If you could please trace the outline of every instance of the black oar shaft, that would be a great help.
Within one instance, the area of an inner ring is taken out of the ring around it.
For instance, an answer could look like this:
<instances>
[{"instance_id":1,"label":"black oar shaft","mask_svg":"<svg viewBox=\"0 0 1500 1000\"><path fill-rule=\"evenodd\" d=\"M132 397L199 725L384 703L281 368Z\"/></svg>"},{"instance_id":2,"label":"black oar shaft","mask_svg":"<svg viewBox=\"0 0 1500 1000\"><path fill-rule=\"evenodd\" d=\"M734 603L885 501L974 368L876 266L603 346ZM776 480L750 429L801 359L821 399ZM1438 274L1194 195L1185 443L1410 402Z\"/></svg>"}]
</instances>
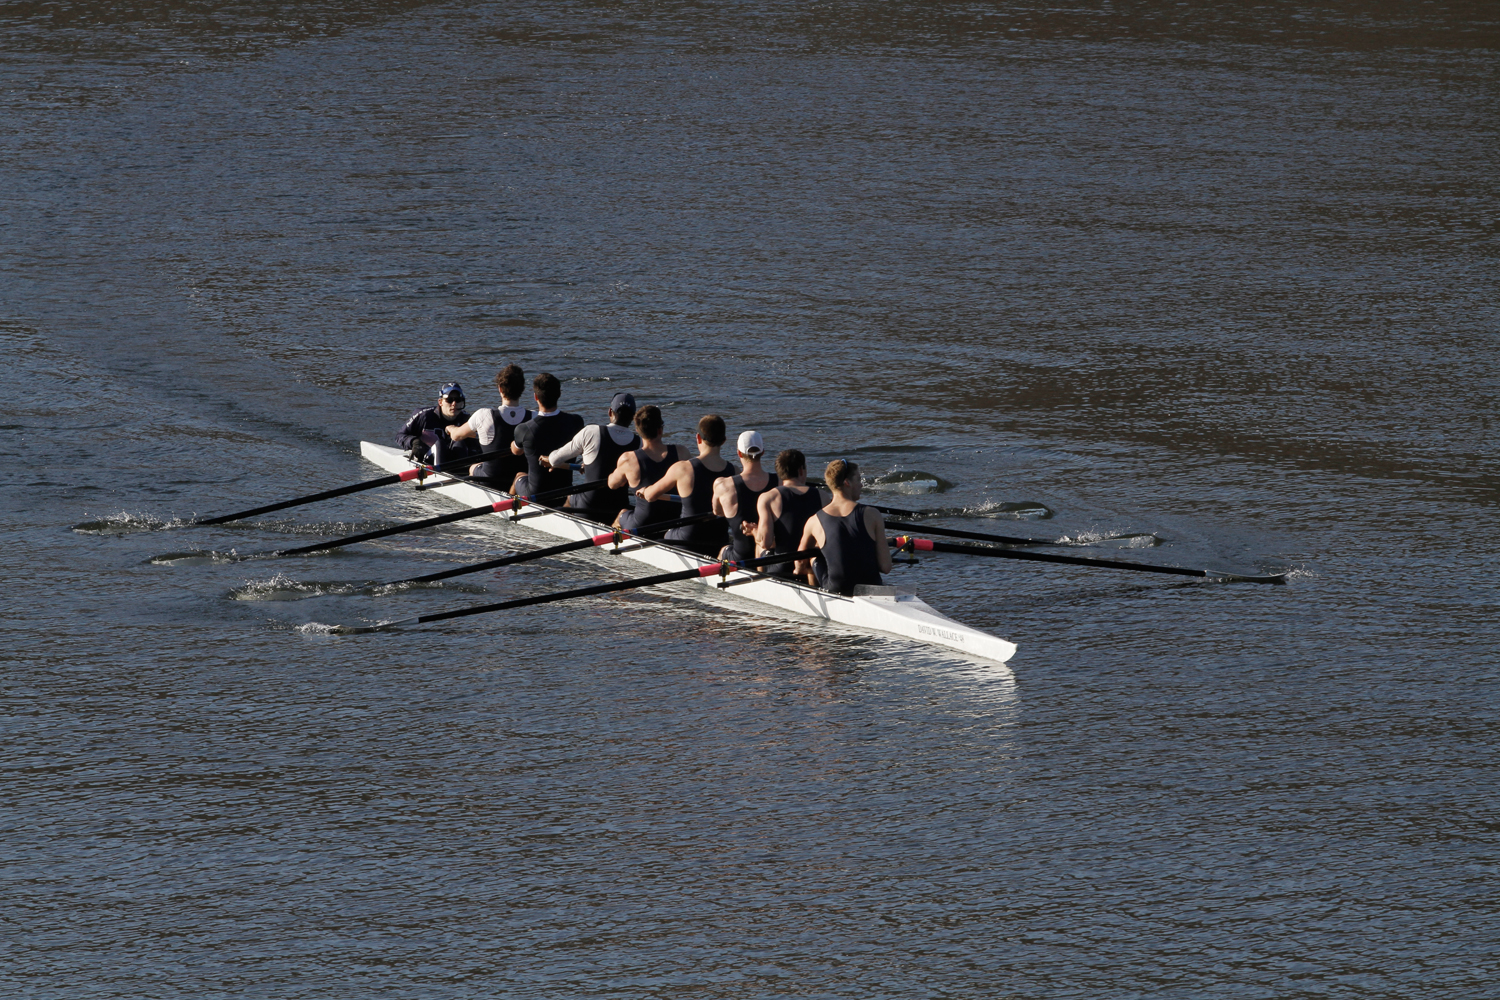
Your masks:
<instances>
[{"instance_id":1,"label":"black oar shaft","mask_svg":"<svg viewBox=\"0 0 1500 1000\"><path fill-rule=\"evenodd\" d=\"M470 456L465 458L448 461L436 466L426 466L308 495L215 517L194 519L190 524L196 526L206 526L220 524L334 498L418 478L424 475L470 464L483 460L483 456Z\"/></svg>"},{"instance_id":2,"label":"black oar shaft","mask_svg":"<svg viewBox=\"0 0 1500 1000\"><path fill-rule=\"evenodd\" d=\"M414 618L373 626L357 627L340 627L343 632L371 632L385 630L399 625L422 624L555 602L571 599L718 575L726 575L737 570L755 568L808 558L817 554L816 548L784 555L773 555L735 562L710 563L705 566L647 577L580 588L418 616Z\"/></svg>"},{"instance_id":3,"label":"black oar shaft","mask_svg":"<svg viewBox=\"0 0 1500 1000\"><path fill-rule=\"evenodd\" d=\"M608 544L612 541L625 541L647 534L653 534L705 520L715 515L702 514L649 526L636 533L610 532L589 538L469 564L448 570L392 582L382 586L395 586L403 584L434 582L459 576Z\"/></svg>"},{"instance_id":4,"label":"black oar shaft","mask_svg":"<svg viewBox=\"0 0 1500 1000\"><path fill-rule=\"evenodd\" d=\"M1078 556L1070 556L1032 551L950 543L901 536L889 540L894 547L905 549L909 542L915 551L931 551L1093 567L1199 578L1217 578L1260 583L1285 583L1285 575L1248 575L1189 568L1162 566L1143 563Z\"/></svg>"},{"instance_id":5,"label":"black oar shaft","mask_svg":"<svg viewBox=\"0 0 1500 1000\"><path fill-rule=\"evenodd\" d=\"M277 550L266 555L274 557L296 556L333 549L375 539L450 523L525 506L530 501L511 499L391 527L285 550ZM605 480L596 480L576 486L537 494L535 498L544 499L573 492L580 488L589 489L602 484Z\"/></svg>"}]
</instances>

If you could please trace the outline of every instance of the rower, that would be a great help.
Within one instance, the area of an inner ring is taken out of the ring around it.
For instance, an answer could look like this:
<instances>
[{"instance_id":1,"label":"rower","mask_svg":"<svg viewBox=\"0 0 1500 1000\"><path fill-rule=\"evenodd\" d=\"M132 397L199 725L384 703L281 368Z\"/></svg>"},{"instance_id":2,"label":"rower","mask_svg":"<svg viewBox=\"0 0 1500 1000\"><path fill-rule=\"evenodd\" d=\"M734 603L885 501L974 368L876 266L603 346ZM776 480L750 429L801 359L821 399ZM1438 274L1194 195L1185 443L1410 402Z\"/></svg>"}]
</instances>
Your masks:
<instances>
[{"instance_id":1,"label":"rower","mask_svg":"<svg viewBox=\"0 0 1500 1000\"><path fill-rule=\"evenodd\" d=\"M789 554L797 551L797 542L802 536L804 526L824 504L819 490L806 482L806 458L799 449L785 449L776 457L775 468L781 485L760 495L757 505L757 546L762 554ZM783 563L769 571L775 575L787 578L794 577L792 563Z\"/></svg>"},{"instance_id":2,"label":"rower","mask_svg":"<svg viewBox=\"0 0 1500 1000\"><path fill-rule=\"evenodd\" d=\"M469 475L493 481L503 489L511 485L518 474L526 471L526 461L511 452L516 427L533 418L533 412L521 405L524 386L524 371L518 366L510 363L495 376L495 385L501 400L500 407L482 407L473 412L465 423L444 429L452 441L475 440L483 453L500 453L490 460L470 466Z\"/></svg>"},{"instance_id":3,"label":"rower","mask_svg":"<svg viewBox=\"0 0 1500 1000\"><path fill-rule=\"evenodd\" d=\"M516 428L511 448L513 455L526 457L527 469L523 474L517 476L511 490L514 495L525 496L569 487L572 482L572 470L568 466L548 471L541 466L540 458L567 443L584 427L582 416L561 411L558 405L561 387L554 374L543 372L533 379L534 398L538 409L532 420L524 422Z\"/></svg>"},{"instance_id":4,"label":"rower","mask_svg":"<svg viewBox=\"0 0 1500 1000\"><path fill-rule=\"evenodd\" d=\"M679 505L663 499L646 500L644 490L659 480L674 463L688 459L686 449L679 445L667 445L662 442L664 423L658 406L648 404L640 409L634 419L634 426L642 441L640 448L622 455L608 481L609 488L618 489L628 485L639 499L634 509L622 509L612 525L630 531L637 531L651 524L677 519Z\"/></svg>"},{"instance_id":5,"label":"rower","mask_svg":"<svg viewBox=\"0 0 1500 1000\"><path fill-rule=\"evenodd\" d=\"M737 441L737 452L742 471L729 479L715 480L713 512L727 518L728 544L721 554L722 558L741 560L753 558L755 551L756 514L758 497L775 486L774 480L761 466L761 456L764 450L762 437L757 431L747 430L740 434Z\"/></svg>"},{"instance_id":6,"label":"rower","mask_svg":"<svg viewBox=\"0 0 1500 1000\"><path fill-rule=\"evenodd\" d=\"M806 522L797 549L819 548L821 554L812 561L809 581L824 590L852 596L857 585L881 585L881 574L891 572L892 562L886 540L883 517L872 507L860 504L861 483L857 465L838 458L827 466L824 479L833 494L832 501ZM797 563L798 574L809 572L808 561Z\"/></svg>"},{"instance_id":7,"label":"rower","mask_svg":"<svg viewBox=\"0 0 1500 1000\"><path fill-rule=\"evenodd\" d=\"M607 414L608 424L589 424L567 444L540 458L540 463L546 470L561 467L576 459L582 462L582 478L586 483L605 479L614 472L621 455L639 448L642 442L629 426L636 413L636 400L630 392L619 392L612 397ZM618 513L628 505L628 491L623 486L618 489L601 488L573 494L565 505L574 512L604 524L611 523Z\"/></svg>"},{"instance_id":8,"label":"rower","mask_svg":"<svg viewBox=\"0 0 1500 1000\"><path fill-rule=\"evenodd\" d=\"M446 428L464 423L468 420L463 390L457 382L450 382L441 387L438 402L435 406L420 409L411 415L396 436L397 445L410 453L414 460L438 462L453 457L461 457L463 450L457 450L446 456L432 454L433 450L442 451L448 440L443 432Z\"/></svg>"},{"instance_id":9,"label":"rower","mask_svg":"<svg viewBox=\"0 0 1500 1000\"><path fill-rule=\"evenodd\" d=\"M653 501L665 495L674 493L681 496L681 518L713 513L713 491L718 480L733 475L732 468L719 454L727 436L723 417L709 413L700 419L696 436L698 457L676 463L655 483L641 493L647 501ZM719 518L672 529L665 534L666 541L678 542L690 550L709 557L717 556L727 541L725 522Z\"/></svg>"}]
</instances>

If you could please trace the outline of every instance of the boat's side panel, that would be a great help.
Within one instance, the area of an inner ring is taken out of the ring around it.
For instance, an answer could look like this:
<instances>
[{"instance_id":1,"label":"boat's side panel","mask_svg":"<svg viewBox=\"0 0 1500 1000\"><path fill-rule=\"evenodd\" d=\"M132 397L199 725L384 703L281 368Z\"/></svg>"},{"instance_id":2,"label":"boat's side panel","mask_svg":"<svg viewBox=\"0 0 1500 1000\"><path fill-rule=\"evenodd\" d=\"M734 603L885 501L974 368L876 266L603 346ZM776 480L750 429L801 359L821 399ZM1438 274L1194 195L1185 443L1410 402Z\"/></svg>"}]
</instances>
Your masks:
<instances>
[{"instance_id":1,"label":"boat's side panel","mask_svg":"<svg viewBox=\"0 0 1500 1000\"><path fill-rule=\"evenodd\" d=\"M1004 663L1017 648L1012 643L950 620L913 596L896 599L849 598L785 581L737 571L729 576L729 581L748 581L723 591L786 611L860 628L885 632ZM522 507L518 524L567 540L590 538L607 530L597 523L556 511L527 511ZM641 563L667 571L698 567L713 561L666 544L643 544L627 541L620 546L619 553ZM433 492L464 506L477 506L505 498L509 494L468 483L456 481ZM389 472L405 471L413 466L400 450L362 441L362 456ZM705 586L717 587L721 578L711 577L702 581ZM453 478L444 474L438 478L446 481ZM496 514L509 519L514 514Z\"/></svg>"}]
</instances>

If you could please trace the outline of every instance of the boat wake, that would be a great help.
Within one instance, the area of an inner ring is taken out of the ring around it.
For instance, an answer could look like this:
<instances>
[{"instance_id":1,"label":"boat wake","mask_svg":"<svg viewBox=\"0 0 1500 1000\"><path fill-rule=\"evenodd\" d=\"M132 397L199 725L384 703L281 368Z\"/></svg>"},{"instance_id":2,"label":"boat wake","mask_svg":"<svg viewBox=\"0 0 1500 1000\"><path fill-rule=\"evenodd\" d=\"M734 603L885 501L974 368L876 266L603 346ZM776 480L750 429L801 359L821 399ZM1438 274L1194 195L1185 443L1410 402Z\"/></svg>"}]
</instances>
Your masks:
<instances>
[{"instance_id":1,"label":"boat wake","mask_svg":"<svg viewBox=\"0 0 1500 1000\"><path fill-rule=\"evenodd\" d=\"M82 534L117 535L139 532L163 530L183 526L190 523L181 519L164 519L149 515L138 515L124 511L95 520L83 521L71 526L71 530Z\"/></svg>"},{"instance_id":2,"label":"boat wake","mask_svg":"<svg viewBox=\"0 0 1500 1000\"><path fill-rule=\"evenodd\" d=\"M161 554L150 558L146 562L151 565L222 564L244 561L247 557L240 556L232 549L227 552L212 550L194 550Z\"/></svg>"},{"instance_id":3,"label":"boat wake","mask_svg":"<svg viewBox=\"0 0 1500 1000\"><path fill-rule=\"evenodd\" d=\"M355 583L344 581L298 581L281 573L268 579L248 581L239 587L232 589L228 595L231 600L261 602L293 601L321 596L384 596L414 590L437 589L472 594L486 594L488 589L473 584L437 582L409 582L385 584L375 582Z\"/></svg>"}]
</instances>

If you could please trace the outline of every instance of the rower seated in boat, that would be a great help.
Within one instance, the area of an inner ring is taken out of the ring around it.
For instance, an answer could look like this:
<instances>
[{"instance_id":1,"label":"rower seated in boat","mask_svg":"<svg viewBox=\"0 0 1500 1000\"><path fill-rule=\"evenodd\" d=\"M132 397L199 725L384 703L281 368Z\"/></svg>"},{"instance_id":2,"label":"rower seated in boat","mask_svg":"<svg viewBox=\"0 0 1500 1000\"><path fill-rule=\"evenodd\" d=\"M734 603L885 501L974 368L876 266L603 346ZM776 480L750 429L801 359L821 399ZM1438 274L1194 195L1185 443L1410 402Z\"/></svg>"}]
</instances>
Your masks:
<instances>
[{"instance_id":1,"label":"rower seated in boat","mask_svg":"<svg viewBox=\"0 0 1500 1000\"><path fill-rule=\"evenodd\" d=\"M437 463L460 457L477 449L473 444L465 442L451 443L445 429L465 423L469 418L464 393L459 383L451 382L441 386L437 405L420 409L411 415L396 435L397 445L408 452L415 461Z\"/></svg>"},{"instance_id":2,"label":"rower seated in boat","mask_svg":"<svg viewBox=\"0 0 1500 1000\"><path fill-rule=\"evenodd\" d=\"M758 554L789 554L798 550L796 546L806 524L824 505L820 490L806 481L806 458L799 449L785 449L775 459L776 474L780 481L777 487L760 495L757 504L757 539ZM792 563L782 563L769 570L773 575L791 579L795 575Z\"/></svg>"},{"instance_id":3,"label":"rower seated in boat","mask_svg":"<svg viewBox=\"0 0 1500 1000\"><path fill-rule=\"evenodd\" d=\"M636 400L630 392L615 393L610 403L607 424L592 424L585 427L566 445L541 458L541 465L547 469L562 467L576 459L582 463L582 479L588 483L606 479L614 472L621 456L640 447L642 442L630 427L636 412ZM610 523L628 504L628 492L623 486L617 489L599 488L573 494L565 505L573 512L604 524Z\"/></svg>"},{"instance_id":4,"label":"rower seated in boat","mask_svg":"<svg viewBox=\"0 0 1500 1000\"><path fill-rule=\"evenodd\" d=\"M561 384L553 374L544 372L533 378L533 394L538 409L533 418L517 427L511 447L513 455L525 457L527 470L517 477L511 488L512 493L519 496L529 496L544 492L567 489L572 483L572 469L568 465L548 470L541 465L540 459L569 442L585 425L580 415L560 411L559 404Z\"/></svg>"},{"instance_id":5,"label":"rower seated in boat","mask_svg":"<svg viewBox=\"0 0 1500 1000\"><path fill-rule=\"evenodd\" d=\"M827 465L824 479L833 495L832 501L807 521L797 548L801 550L816 547L821 553L808 565L807 561L797 563L799 574L811 571L809 581L824 590L850 596L858 585L881 585L883 573L891 572L892 562L886 539L882 514L872 507L860 504L861 483L857 465L844 459L837 459Z\"/></svg>"},{"instance_id":6,"label":"rower seated in boat","mask_svg":"<svg viewBox=\"0 0 1500 1000\"><path fill-rule=\"evenodd\" d=\"M724 421L717 414L708 414L700 419L695 439L698 452L697 457L675 463L658 481L643 490L642 494L648 502L673 493L681 497L681 517L686 518L713 513L713 492L717 482L733 474L733 470L719 452L727 436ZM701 555L712 557L718 554L727 541L725 521L718 516L708 520L673 528L666 533L665 540L676 543Z\"/></svg>"},{"instance_id":7,"label":"rower seated in boat","mask_svg":"<svg viewBox=\"0 0 1500 1000\"><path fill-rule=\"evenodd\" d=\"M650 525L676 519L680 508L678 503L664 499L647 500L644 490L658 481L675 462L687 460L688 454L684 446L663 444L664 421L658 406L647 404L635 415L634 425L642 443L640 447L621 456L614 472L609 476L608 485L612 490L628 486L639 500L634 508L622 510L613 525L628 531L638 531Z\"/></svg>"},{"instance_id":8,"label":"rower seated in boat","mask_svg":"<svg viewBox=\"0 0 1500 1000\"><path fill-rule=\"evenodd\" d=\"M495 376L495 383L500 399L500 407L478 407L465 423L447 426L444 431L453 442L467 441L477 443L481 454L494 456L469 468L469 475L488 480L503 489L509 489L517 475L526 471L527 467L523 457L515 455L511 450L516 428L533 417L532 411L521 405L524 388L524 371L518 366L510 363Z\"/></svg>"},{"instance_id":9,"label":"rower seated in boat","mask_svg":"<svg viewBox=\"0 0 1500 1000\"><path fill-rule=\"evenodd\" d=\"M737 440L737 455L741 465L741 472L728 479L717 480L714 485L713 511L727 519L728 542L720 557L739 561L754 558L757 504L760 495L774 488L776 481L761 467L761 457L764 451L763 439L758 431L748 430L741 433Z\"/></svg>"}]
</instances>

